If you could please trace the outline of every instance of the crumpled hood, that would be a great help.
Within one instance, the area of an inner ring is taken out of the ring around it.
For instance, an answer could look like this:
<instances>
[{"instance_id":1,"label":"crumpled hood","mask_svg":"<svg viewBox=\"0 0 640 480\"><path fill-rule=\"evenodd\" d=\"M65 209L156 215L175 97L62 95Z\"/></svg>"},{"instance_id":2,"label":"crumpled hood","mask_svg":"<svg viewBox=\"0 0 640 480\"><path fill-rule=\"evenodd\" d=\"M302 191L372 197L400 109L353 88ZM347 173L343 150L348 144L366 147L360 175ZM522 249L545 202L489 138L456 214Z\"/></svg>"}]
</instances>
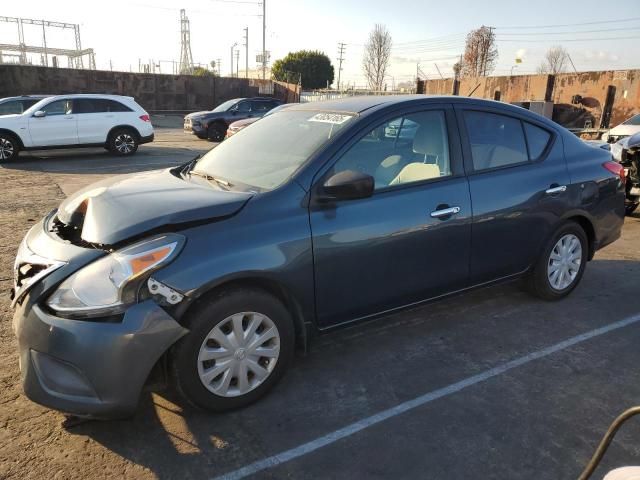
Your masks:
<instances>
[{"instance_id":1,"label":"crumpled hood","mask_svg":"<svg viewBox=\"0 0 640 480\"><path fill-rule=\"evenodd\" d=\"M212 187L191 182L175 176L167 169L113 177L93 184L79 191L62 202L58 211L58 218L62 223L81 228L81 239L87 242L104 245L111 245L146 232L164 227L231 216L238 212L254 194L250 193L222 191Z\"/></svg>"}]
</instances>

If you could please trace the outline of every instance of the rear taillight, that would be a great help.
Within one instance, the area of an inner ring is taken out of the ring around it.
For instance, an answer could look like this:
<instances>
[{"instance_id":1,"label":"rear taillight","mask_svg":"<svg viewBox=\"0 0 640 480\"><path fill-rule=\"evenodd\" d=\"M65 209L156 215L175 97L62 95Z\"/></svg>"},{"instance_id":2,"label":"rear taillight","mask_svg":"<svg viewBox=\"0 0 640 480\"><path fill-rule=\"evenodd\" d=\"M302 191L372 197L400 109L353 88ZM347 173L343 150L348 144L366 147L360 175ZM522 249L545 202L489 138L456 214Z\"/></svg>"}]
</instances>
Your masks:
<instances>
[{"instance_id":1,"label":"rear taillight","mask_svg":"<svg viewBox=\"0 0 640 480\"><path fill-rule=\"evenodd\" d=\"M612 173L618 176L623 184L625 183L625 171L622 165L616 162L610 161L606 161L608 162L603 163L603 167L605 168Z\"/></svg>"},{"instance_id":2,"label":"rear taillight","mask_svg":"<svg viewBox=\"0 0 640 480\"><path fill-rule=\"evenodd\" d=\"M148 114L144 114L139 117L142 121L146 122L150 122L150 116Z\"/></svg>"}]
</instances>

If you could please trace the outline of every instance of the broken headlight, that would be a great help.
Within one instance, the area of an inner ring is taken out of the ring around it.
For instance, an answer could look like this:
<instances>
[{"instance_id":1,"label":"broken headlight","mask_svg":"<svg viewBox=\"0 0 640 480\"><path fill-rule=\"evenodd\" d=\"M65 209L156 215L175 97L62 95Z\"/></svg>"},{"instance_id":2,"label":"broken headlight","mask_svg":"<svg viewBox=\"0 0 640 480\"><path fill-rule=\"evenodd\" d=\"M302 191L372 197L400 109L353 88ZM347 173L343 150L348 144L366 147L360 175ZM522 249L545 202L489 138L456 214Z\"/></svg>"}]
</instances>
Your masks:
<instances>
[{"instance_id":1,"label":"broken headlight","mask_svg":"<svg viewBox=\"0 0 640 480\"><path fill-rule=\"evenodd\" d=\"M168 234L140 242L114 252L91 263L77 271L62 283L46 302L48 307L62 316L81 318L121 314L127 307L136 302L138 289L141 282L147 278L148 274L174 259L182 248L185 239L182 235Z\"/></svg>"}]
</instances>

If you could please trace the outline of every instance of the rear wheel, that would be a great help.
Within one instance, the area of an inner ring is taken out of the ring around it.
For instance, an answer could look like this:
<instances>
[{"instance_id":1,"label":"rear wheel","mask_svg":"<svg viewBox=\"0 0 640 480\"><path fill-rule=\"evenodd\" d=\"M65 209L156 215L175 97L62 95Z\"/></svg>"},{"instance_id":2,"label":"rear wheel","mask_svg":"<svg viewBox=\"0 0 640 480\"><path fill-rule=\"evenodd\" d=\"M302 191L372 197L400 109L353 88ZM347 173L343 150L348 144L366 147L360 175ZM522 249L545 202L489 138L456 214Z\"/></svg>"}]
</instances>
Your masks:
<instances>
[{"instance_id":1,"label":"rear wheel","mask_svg":"<svg viewBox=\"0 0 640 480\"><path fill-rule=\"evenodd\" d=\"M130 129L125 128L116 130L110 135L108 143L108 150L119 156L127 156L136 153L139 145L138 134Z\"/></svg>"},{"instance_id":2,"label":"rear wheel","mask_svg":"<svg viewBox=\"0 0 640 480\"><path fill-rule=\"evenodd\" d=\"M535 295L546 300L557 300L565 297L575 288L582 278L588 256L588 239L582 227L574 222L569 222L559 228L549 241L542 255L536 264L533 271L528 279L529 290Z\"/></svg>"},{"instance_id":3,"label":"rear wheel","mask_svg":"<svg viewBox=\"0 0 640 480\"><path fill-rule=\"evenodd\" d=\"M0 163L9 161L14 160L18 157L19 149L19 144L17 140L14 136L7 134L0 134Z\"/></svg>"},{"instance_id":4,"label":"rear wheel","mask_svg":"<svg viewBox=\"0 0 640 480\"><path fill-rule=\"evenodd\" d=\"M292 320L288 310L275 298L261 290L238 289L222 293L198 306L189 314L185 323L190 332L177 343L172 352L172 370L174 382L180 393L189 401L199 407L214 411L224 411L248 405L265 395L283 375L290 364L294 351L294 333Z\"/></svg>"},{"instance_id":5,"label":"rear wheel","mask_svg":"<svg viewBox=\"0 0 640 480\"><path fill-rule=\"evenodd\" d=\"M209 141L217 142L221 142L224 138L226 133L226 127L222 124L218 123L214 123L209 126L207 130L207 137Z\"/></svg>"}]
</instances>

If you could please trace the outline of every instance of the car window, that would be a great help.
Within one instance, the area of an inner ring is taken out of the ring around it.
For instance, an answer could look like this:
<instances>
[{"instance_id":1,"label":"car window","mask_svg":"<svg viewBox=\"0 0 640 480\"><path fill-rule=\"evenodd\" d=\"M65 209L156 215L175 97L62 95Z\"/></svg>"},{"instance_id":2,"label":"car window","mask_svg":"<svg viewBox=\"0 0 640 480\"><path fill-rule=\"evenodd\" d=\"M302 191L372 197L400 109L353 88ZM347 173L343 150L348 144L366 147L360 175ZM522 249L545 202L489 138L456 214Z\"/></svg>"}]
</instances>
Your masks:
<instances>
[{"instance_id":1,"label":"car window","mask_svg":"<svg viewBox=\"0 0 640 480\"><path fill-rule=\"evenodd\" d=\"M46 105L41 108L42 111L46 112L47 116L64 115L72 113L72 100L68 99L54 101Z\"/></svg>"},{"instance_id":2,"label":"car window","mask_svg":"<svg viewBox=\"0 0 640 480\"><path fill-rule=\"evenodd\" d=\"M236 111L241 113L250 112L251 110L251 103L247 101L242 101L244 102L239 102L234 109Z\"/></svg>"},{"instance_id":3,"label":"car window","mask_svg":"<svg viewBox=\"0 0 640 480\"><path fill-rule=\"evenodd\" d=\"M431 110L392 119L383 123L368 132L342 156L334 166L333 173L349 170L362 172L373 176L376 190L392 187L397 185L422 181L451 175L449 148L445 111Z\"/></svg>"},{"instance_id":4,"label":"car window","mask_svg":"<svg viewBox=\"0 0 640 480\"><path fill-rule=\"evenodd\" d=\"M0 104L0 115L19 114L23 113L23 106L21 102L22 101L14 100L12 101L8 101Z\"/></svg>"},{"instance_id":5,"label":"car window","mask_svg":"<svg viewBox=\"0 0 640 480\"><path fill-rule=\"evenodd\" d=\"M509 116L479 111L464 111L464 118L471 147L471 151L474 169L478 171L528 162L529 158L522 125L520 120Z\"/></svg>"},{"instance_id":6,"label":"car window","mask_svg":"<svg viewBox=\"0 0 640 480\"><path fill-rule=\"evenodd\" d=\"M527 122L523 122L529 151L529 156L530 160L535 160L541 157L551 138L551 134L546 130L536 126Z\"/></svg>"},{"instance_id":7,"label":"car window","mask_svg":"<svg viewBox=\"0 0 640 480\"><path fill-rule=\"evenodd\" d=\"M119 112L123 112L132 111L128 107L116 101L105 99L78 99L74 100L74 113L96 113Z\"/></svg>"},{"instance_id":8,"label":"car window","mask_svg":"<svg viewBox=\"0 0 640 480\"><path fill-rule=\"evenodd\" d=\"M21 102L23 107L23 111L27 110L29 108L39 102L42 99L28 99L26 100L22 100Z\"/></svg>"},{"instance_id":9,"label":"car window","mask_svg":"<svg viewBox=\"0 0 640 480\"><path fill-rule=\"evenodd\" d=\"M629 125L640 126L640 114L638 114L623 122L624 125Z\"/></svg>"},{"instance_id":10,"label":"car window","mask_svg":"<svg viewBox=\"0 0 640 480\"><path fill-rule=\"evenodd\" d=\"M265 112L273 108L273 104L271 102L263 101L253 101L252 104L252 111L255 112Z\"/></svg>"}]
</instances>

